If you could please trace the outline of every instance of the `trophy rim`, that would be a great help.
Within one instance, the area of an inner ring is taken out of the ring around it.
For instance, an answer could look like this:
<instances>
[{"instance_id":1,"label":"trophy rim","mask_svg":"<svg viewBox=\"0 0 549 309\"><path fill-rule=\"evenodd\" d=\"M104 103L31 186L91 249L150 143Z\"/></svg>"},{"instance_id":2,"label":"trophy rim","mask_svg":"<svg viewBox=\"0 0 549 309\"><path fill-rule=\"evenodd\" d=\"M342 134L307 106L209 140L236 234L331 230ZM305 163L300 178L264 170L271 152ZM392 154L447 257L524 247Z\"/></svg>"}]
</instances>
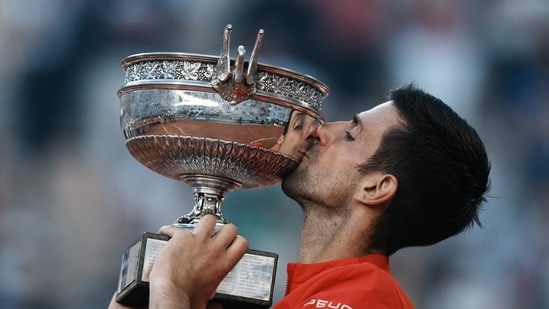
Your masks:
<instances>
[{"instance_id":1,"label":"trophy rim","mask_svg":"<svg viewBox=\"0 0 549 309\"><path fill-rule=\"evenodd\" d=\"M169 90L192 91L216 93L229 104L235 105L244 100L253 100L271 103L293 109L297 109L314 117L320 124L326 121L325 116L321 113L323 101L328 95L330 90L327 85L314 77L282 67L258 63L253 71L246 78L250 77L252 81L242 93L247 93L240 97L242 87L238 86L239 90L232 89L234 81L222 81L220 65L222 57L202 54L179 52L147 52L129 55L120 62L126 75L125 81L117 93L119 97L128 92L144 90ZM190 70L197 70L196 75L187 73L185 66L189 66ZM230 97L234 93L239 93L237 102ZM236 60L228 60L231 67L236 65ZM251 61L244 61L244 65L252 66ZM165 66L169 68L170 73L163 72ZM195 64L199 64L199 68L195 68Z\"/></svg>"},{"instance_id":2,"label":"trophy rim","mask_svg":"<svg viewBox=\"0 0 549 309\"><path fill-rule=\"evenodd\" d=\"M216 56L197 53L173 52L144 52L129 55L121 60L121 65L124 71L130 66L137 63L146 61L179 60L189 60L209 62L217 64L221 56ZM307 84L312 85L319 90L324 98L330 94L330 88L325 83L314 77L308 74L300 73L294 70L285 67L266 64L264 63L257 63L258 70L290 77ZM244 64L249 64L249 61L244 61ZM230 59L231 63L234 63L234 60Z\"/></svg>"}]
</instances>

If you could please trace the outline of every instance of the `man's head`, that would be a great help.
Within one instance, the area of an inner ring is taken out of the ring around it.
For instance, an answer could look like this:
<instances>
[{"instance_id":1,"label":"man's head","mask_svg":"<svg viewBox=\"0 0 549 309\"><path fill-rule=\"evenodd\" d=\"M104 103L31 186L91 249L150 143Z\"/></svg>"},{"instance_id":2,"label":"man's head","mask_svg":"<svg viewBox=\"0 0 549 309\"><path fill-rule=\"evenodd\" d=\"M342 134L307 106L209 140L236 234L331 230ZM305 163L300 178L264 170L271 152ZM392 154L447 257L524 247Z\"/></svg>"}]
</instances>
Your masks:
<instances>
[{"instance_id":1,"label":"man's head","mask_svg":"<svg viewBox=\"0 0 549 309\"><path fill-rule=\"evenodd\" d=\"M390 99L395 107L402 122L402 126L394 127L385 132L381 143L375 154L359 167L361 173L366 174L377 171L394 175L398 180L398 189L392 201L375 223L371 236L371 245L379 248L388 255L404 247L430 245L457 234L475 223L480 224L478 216L479 207L485 200L485 195L489 188L490 165L483 143L475 130L449 107L438 99L410 85L391 92Z\"/></svg>"},{"instance_id":2,"label":"man's head","mask_svg":"<svg viewBox=\"0 0 549 309\"><path fill-rule=\"evenodd\" d=\"M317 205L316 209L327 209L351 215L349 205L360 205L354 209L367 208L377 215L363 224L368 225L368 249L389 255L404 247L430 245L460 232L478 220L478 210L488 189L488 178L490 167L484 146L475 130L440 100L410 85L391 92L390 101L355 116L352 121L328 123L317 129L317 143L308 151L299 167L283 181L283 191L304 206Z\"/></svg>"}]
</instances>

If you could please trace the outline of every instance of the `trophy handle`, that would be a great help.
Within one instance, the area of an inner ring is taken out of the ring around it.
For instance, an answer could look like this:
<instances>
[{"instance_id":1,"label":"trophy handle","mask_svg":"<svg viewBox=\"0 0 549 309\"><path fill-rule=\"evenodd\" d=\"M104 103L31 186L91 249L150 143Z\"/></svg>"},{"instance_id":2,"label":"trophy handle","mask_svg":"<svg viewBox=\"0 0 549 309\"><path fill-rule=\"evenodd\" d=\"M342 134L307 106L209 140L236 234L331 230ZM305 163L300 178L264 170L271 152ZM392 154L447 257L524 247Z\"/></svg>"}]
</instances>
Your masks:
<instances>
[{"instance_id":1,"label":"trophy handle","mask_svg":"<svg viewBox=\"0 0 549 309\"><path fill-rule=\"evenodd\" d=\"M199 222L202 217L208 214L214 215L216 218L216 225L224 225L230 222L222 215L221 208L226 192L236 189L242 186L239 182L232 180L220 177L200 175L182 175L181 180L190 185L193 189L193 197L195 202L192 212L178 218L174 225L182 228L191 229Z\"/></svg>"}]
</instances>

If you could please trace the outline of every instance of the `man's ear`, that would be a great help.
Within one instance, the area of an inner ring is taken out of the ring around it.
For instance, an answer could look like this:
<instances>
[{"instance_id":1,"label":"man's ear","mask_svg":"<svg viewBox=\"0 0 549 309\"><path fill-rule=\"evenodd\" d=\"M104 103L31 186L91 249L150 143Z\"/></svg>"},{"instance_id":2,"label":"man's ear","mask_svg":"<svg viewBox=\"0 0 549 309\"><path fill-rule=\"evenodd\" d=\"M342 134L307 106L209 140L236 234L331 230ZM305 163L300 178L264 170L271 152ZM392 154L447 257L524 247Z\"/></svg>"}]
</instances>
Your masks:
<instances>
[{"instance_id":1,"label":"man's ear","mask_svg":"<svg viewBox=\"0 0 549 309\"><path fill-rule=\"evenodd\" d=\"M385 204L391 201L396 193L398 186L397 178L393 175L389 174L384 174L379 172L375 172L364 175L360 181L358 189L355 195L355 199L364 204L373 206Z\"/></svg>"}]
</instances>

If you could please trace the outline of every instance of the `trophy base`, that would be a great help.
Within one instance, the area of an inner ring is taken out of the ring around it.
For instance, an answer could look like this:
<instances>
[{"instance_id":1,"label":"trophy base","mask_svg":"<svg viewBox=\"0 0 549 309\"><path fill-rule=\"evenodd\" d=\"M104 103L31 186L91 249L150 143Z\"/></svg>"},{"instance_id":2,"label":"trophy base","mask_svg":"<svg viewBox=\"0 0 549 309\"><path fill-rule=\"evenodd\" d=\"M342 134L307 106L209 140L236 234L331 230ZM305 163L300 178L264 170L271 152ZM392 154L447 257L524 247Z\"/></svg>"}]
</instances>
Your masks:
<instances>
[{"instance_id":1,"label":"trophy base","mask_svg":"<svg viewBox=\"0 0 549 309\"><path fill-rule=\"evenodd\" d=\"M249 249L243 257L221 282L212 301L222 304L225 309L234 308L269 308L272 304L278 255L273 253ZM169 236L146 232L129 247L123 253L120 273L116 297L117 302L129 306L144 307L148 305L149 299L149 275L156 256L169 239Z\"/></svg>"}]
</instances>

